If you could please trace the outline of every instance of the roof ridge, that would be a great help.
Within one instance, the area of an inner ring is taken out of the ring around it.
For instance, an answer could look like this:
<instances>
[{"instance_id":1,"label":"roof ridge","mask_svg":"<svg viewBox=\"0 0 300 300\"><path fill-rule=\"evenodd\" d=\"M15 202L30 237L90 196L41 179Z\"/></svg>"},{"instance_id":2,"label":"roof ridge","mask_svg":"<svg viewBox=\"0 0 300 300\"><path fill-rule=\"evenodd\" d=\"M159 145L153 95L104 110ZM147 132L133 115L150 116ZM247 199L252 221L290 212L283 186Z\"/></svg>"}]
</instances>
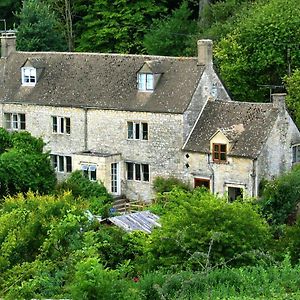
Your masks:
<instances>
[{"instance_id":1,"label":"roof ridge","mask_svg":"<svg viewBox=\"0 0 300 300\"><path fill-rule=\"evenodd\" d=\"M85 56L83 55L90 56L107 56L128 57L148 57L159 59L168 59L189 60L195 60L198 58L196 57L190 57L178 56L180 57L172 56L151 55L145 54L131 54L111 53L106 53L86 52L69 52L49 51L42 51L38 52L26 51L17 51L13 53L30 54L44 54L51 54L68 55L72 55Z\"/></svg>"}]
</instances>

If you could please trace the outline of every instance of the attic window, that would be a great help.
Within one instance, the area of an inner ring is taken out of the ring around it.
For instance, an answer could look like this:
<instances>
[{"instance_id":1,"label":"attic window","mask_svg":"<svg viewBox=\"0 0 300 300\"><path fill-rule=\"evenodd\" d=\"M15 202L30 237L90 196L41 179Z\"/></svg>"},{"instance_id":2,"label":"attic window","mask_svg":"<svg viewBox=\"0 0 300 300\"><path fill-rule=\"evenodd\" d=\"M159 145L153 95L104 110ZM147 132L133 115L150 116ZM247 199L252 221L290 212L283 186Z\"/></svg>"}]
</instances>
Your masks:
<instances>
[{"instance_id":1,"label":"attic window","mask_svg":"<svg viewBox=\"0 0 300 300\"><path fill-rule=\"evenodd\" d=\"M27 86L34 86L36 83L36 69L32 67L24 67L21 69L22 81L22 85Z\"/></svg>"},{"instance_id":2,"label":"attic window","mask_svg":"<svg viewBox=\"0 0 300 300\"><path fill-rule=\"evenodd\" d=\"M292 159L292 163L296 163L300 162L300 145L295 145L293 146L292 147L292 155L293 153Z\"/></svg>"},{"instance_id":3,"label":"attic window","mask_svg":"<svg viewBox=\"0 0 300 300\"><path fill-rule=\"evenodd\" d=\"M138 76L138 87L139 91L153 91L154 87L154 75L151 73L139 73Z\"/></svg>"},{"instance_id":4,"label":"attic window","mask_svg":"<svg viewBox=\"0 0 300 300\"><path fill-rule=\"evenodd\" d=\"M214 163L215 162L226 162L227 158L227 145L225 144L213 144L213 149L212 154Z\"/></svg>"}]
</instances>

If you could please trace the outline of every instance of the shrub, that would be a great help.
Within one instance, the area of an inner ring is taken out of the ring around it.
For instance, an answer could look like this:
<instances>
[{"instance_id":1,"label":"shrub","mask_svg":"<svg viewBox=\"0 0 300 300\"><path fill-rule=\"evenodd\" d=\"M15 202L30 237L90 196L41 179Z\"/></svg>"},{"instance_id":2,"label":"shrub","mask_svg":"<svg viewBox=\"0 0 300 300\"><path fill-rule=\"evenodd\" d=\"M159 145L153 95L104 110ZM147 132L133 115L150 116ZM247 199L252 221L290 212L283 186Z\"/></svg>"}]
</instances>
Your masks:
<instances>
[{"instance_id":1,"label":"shrub","mask_svg":"<svg viewBox=\"0 0 300 300\"><path fill-rule=\"evenodd\" d=\"M225 198L219 198L201 189L197 189L191 192L180 190L174 190L166 196L172 202L177 204L161 218L162 227L154 230L151 236L151 242L148 249L149 256L148 260L150 267L155 267L162 266L170 268L187 268L198 269L209 268L214 265L219 264L237 265L256 262L258 254L267 249L268 243L271 237L268 224L259 214L251 203L236 202L228 203Z\"/></svg>"},{"instance_id":2,"label":"shrub","mask_svg":"<svg viewBox=\"0 0 300 300\"><path fill-rule=\"evenodd\" d=\"M298 165L296 168L272 181L269 181L266 185L263 191L262 198L260 202L264 215L267 216L272 224L283 224L289 222L287 221L293 222L296 211L297 205L300 201L300 168Z\"/></svg>"},{"instance_id":3,"label":"shrub","mask_svg":"<svg viewBox=\"0 0 300 300\"><path fill-rule=\"evenodd\" d=\"M182 181L174 177L162 178L164 177L156 177L153 182L153 187L156 193L161 193L170 192L174 187L179 188L184 190L188 190L190 189L188 185Z\"/></svg>"}]
</instances>

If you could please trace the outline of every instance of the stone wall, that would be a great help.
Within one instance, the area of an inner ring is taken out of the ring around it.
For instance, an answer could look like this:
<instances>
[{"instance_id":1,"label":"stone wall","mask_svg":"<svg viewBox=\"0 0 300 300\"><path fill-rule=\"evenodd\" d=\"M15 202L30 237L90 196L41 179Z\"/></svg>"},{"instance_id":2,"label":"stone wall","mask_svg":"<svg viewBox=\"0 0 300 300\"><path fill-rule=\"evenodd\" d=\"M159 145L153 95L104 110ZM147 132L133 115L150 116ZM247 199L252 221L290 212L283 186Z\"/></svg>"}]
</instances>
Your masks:
<instances>
[{"instance_id":1,"label":"stone wall","mask_svg":"<svg viewBox=\"0 0 300 300\"><path fill-rule=\"evenodd\" d=\"M182 157L181 148L183 144L183 116L179 114L153 113L120 111L64 107L44 106L21 104L1 104L1 119L0 121L4 126L3 113L26 113L26 129L37 137L42 137L46 144L45 150L58 155L69 155L86 150L91 150L98 153L116 154L120 154L122 158L121 168L120 173L122 181L122 193L131 199L142 199L148 201L153 197L152 186L153 179L157 176L168 176L172 175L180 178L182 175ZM149 164L150 174L150 178L149 182L145 182L132 180L126 181L126 161L136 163ZM127 138L127 121L143 122L148 124L148 140L133 140ZM52 116L69 117L71 122L71 134L61 134L53 133L52 126ZM110 190L110 184L105 180L106 187ZM78 161L75 166L78 168Z\"/></svg>"}]
</instances>

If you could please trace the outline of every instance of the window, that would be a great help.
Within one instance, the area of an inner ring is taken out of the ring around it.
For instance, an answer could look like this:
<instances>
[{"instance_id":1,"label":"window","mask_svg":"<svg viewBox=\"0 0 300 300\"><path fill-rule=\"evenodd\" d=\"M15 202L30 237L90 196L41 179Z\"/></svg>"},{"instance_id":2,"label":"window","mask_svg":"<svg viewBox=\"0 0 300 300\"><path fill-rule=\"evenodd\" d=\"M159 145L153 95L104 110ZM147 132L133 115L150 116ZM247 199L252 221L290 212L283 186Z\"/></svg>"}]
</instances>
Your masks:
<instances>
[{"instance_id":1,"label":"window","mask_svg":"<svg viewBox=\"0 0 300 300\"><path fill-rule=\"evenodd\" d=\"M237 200L239 198L243 199L243 188L237 187L228 187L228 200L231 202Z\"/></svg>"},{"instance_id":2,"label":"window","mask_svg":"<svg viewBox=\"0 0 300 300\"><path fill-rule=\"evenodd\" d=\"M62 173L66 172L67 173L71 173L72 171L72 160L71 156L65 156L61 155L51 154L52 165L56 171Z\"/></svg>"},{"instance_id":3,"label":"window","mask_svg":"<svg viewBox=\"0 0 300 300\"><path fill-rule=\"evenodd\" d=\"M296 145L292 147L292 152L293 156L292 159L292 163L295 163L300 162L300 145Z\"/></svg>"},{"instance_id":4,"label":"window","mask_svg":"<svg viewBox=\"0 0 300 300\"><path fill-rule=\"evenodd\" d=\"M194 178L194 188L200 187L204 187L209 190L210 188L210 181L209 179L199 178Z\"/></svg>"},{"instance_id":5,"label":"window","mask_svg":"<svg viewBox=\"0 0 300 300\"><path fill-rule=\"evenodd\" d=\"M144 181L149 182L149 165L147 164L141 164L128 162L126 163L127 169L127 180L129 180Z\"/></svg>"},{"instance_id":6,"label":"window","mask_svg":"<svg viewBox=\"0 0 300 300\"><path fill-rule=\"evenodd\" d=\"M92 181L96 181L97 179L97 169L95 165L89 165L83 164L85 165L81 165L81 169L83 172L84 176L88 178L88 179Z\"/></svg>"},{"instance_id":7,"label":"window","mask_svg":"<svg viewBox=\"0 0 300 300\"><path fill-rule=\"evenodd\" d=\"M212 152L213 157L213 161L218 162L225 162L227 159L227 148L226 144L213 144L213 154Z\"/></svg>"},{"instance_id":8,"label":"window","mask_svg":"<svg viewBox=\"0 0 300 300\"><path fill-rule=\"evenodd\" d=\"M25 114L17 113L4 113L4 118L5 122L4 127L8 130L24 130L26 129L26 125Z\"/></svg>"},{"instance_id":9,"label":"window","mask_svg":"<svg viewBox=\"0 0 300 300\"><path fill-rule=\"evenodd\" d=\"M127 135L128 139L133 139L137 140L140 139L144 140L148 140L148 125L147 123L139 122L135 122L129 121L131 122L127 122Z\"/></svg>"},{"instance_id":10,"label":"window","mask_svg":"<svg viewBox=\"0 0 300 300\"><path fill-rule=\"evenodd\" d=\"M54 133L65 134L63 133L70 134L71 132L71 127L70 118L66 117L52 116L52 127L53 133Z\"/></svg>"},{"instance_id":11,"label":"window","mask_svg":"<svg viewBox=\"0 0 300 300\"><path fill-rule=\"evenodd\" d=\"M141 91L153 91L154 87L154 77L152 73L139 73L138 76L138 89Z\"/></svg>"},{"instance_id":12,"label":"window","mask_svg":"<svg viewBox=\"0 0 300 300\"><path fill-rule=\"evenodd\" d=\"M22 85L33 86L36 84L36 69L31 67L23 67L21 73L22 71Z\"/></svg>"}]
</instances>

